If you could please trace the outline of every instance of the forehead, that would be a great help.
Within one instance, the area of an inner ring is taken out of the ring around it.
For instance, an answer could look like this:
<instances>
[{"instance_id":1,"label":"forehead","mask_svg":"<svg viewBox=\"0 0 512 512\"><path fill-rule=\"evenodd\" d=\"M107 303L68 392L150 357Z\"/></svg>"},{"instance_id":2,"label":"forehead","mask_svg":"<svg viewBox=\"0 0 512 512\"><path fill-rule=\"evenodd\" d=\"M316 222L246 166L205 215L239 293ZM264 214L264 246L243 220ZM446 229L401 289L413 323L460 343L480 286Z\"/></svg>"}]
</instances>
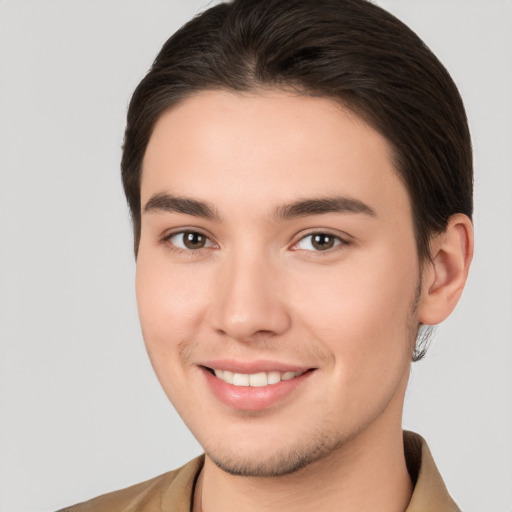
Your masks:
<instances>
[{"instance_id":1,"label":"forehead","mask_svg":"<svg viewBox=\"0 0 512 512\"><path fill-rule=\"evenodd\" d=\"M223 91L205 91L190 97L162 114L155 126L144 157L141 188L142 206L154 194L163 192L199 198L216 204L226 201L243 209L260 209L295 200L299 197L341 195L353 197L373 204L372 209L386 208L382 198L389 198L388 202L409 212L407 192L394 168L391 149L387 140L355 114L334 100L295 94L278 90L268 90L254 93L238 93Z\"/></svg>"}]
</instances>

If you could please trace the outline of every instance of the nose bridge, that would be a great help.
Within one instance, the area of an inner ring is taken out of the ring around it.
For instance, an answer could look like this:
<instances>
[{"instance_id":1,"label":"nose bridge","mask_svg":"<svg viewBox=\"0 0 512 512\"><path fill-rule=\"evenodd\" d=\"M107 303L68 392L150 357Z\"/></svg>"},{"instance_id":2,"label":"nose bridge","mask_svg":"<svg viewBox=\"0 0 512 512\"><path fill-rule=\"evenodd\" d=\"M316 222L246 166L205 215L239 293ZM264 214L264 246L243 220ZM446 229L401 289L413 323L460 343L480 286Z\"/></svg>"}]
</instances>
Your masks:
<instances>
[{"instance_id":1,"label":"nose bridge","mask_svg":"<svg viewBox=\"0 0 512 512\"><path fill-rule=\"evenodd\" d=\"M228 336L241 341L249 341L255 335L264 333L268 336L280 334L286 330L290 320L279 288L281 279L275 264L269 256L264 256L261 252L249 250L234 252L222 262L223 268L219 275L218 292L214 306L214 318L215 328Z\"/></svg>"}]
</instances>

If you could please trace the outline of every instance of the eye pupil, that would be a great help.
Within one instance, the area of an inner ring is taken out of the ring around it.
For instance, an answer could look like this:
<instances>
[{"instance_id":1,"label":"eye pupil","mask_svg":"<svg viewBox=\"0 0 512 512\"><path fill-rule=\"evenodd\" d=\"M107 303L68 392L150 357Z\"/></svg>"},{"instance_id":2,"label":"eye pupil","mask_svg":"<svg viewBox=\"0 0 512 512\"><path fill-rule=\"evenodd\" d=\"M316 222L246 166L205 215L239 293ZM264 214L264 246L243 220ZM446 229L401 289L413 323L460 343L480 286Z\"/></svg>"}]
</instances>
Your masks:
<instances>
[{"instance_id":1,"label":"eye pupil","mask_svg":"<svg viewBox=\"0 0 512 512\"><path fill-rule=\"evenodd\" d=\"M312 238L312 244L315 249L320 250L326 250L332 248L335 242L335 238L327 234L315 234Z\"/></svg>"},{"instance_id":2,"label":"eye pupil","mask_svg":"<svg viewBox=\"0 0 512 512\"><path fill-rule=\"evenodd\" d=\"M206 243L206 237L199 233L193 232L187 232L183 234L183 242L186 247L190 249L198 249L204 247Z\"/></svg>"}]
</instances>

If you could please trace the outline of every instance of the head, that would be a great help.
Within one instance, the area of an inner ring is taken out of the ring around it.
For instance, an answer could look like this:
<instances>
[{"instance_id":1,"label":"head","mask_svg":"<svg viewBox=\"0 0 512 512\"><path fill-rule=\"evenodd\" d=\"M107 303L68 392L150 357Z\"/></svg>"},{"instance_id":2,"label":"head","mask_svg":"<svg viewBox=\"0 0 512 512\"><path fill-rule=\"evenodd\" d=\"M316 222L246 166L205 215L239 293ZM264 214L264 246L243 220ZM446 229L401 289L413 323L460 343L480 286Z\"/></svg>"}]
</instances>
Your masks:
<instances>
[{"instance_id":1,"label":"head","mask_svg":"<svg viewBox=\"0 0 512 512\"><path fill-rule=\"evenodd\" d=\"M168 40L134 94L129 108L121 172L134 226L135 252L145 243L137 284L143 332L156 373L180 412L187 408L185 395L194 400L193 383L208 381L215 395L219 380L211 370L231 373L229 360L240 374L286 372L304 373L278 385L285 395L289 386L330 379L369 398L362 410L352 412L353 400L339 407L345 417L352 418L339 430L339 417L326 415L324 425L303 426L309 441L288 446L278 461L266 458L247 469L247 474L270 474L277 467L292 471L323 455L385 414L388 406L397 414L401 409L409 360L419 356L413 349L419 325L444 317L426 295L456 273L448 255L467 239L442 235L465 230L452 227L458 217L472 218L472 163L470 138L462 101L449 74L421 40L396 18L365 0L237 0L211 8L188 23ZM218 417L218 429L234 440L241 424L254 431L253 439L272 439L275 422L266 423L270 414L281 415L262 391L260 399L239 397ZM210 432L201 433L194 415L183 417L208 452L229 454L217 463L233 472L244 473L243 464ZM356 236L329 229L322 233L300 219L326 219L342 211L367 220L353 226ZM343 391L332 403L306 391L304 404L330 411L348 397ZM378 216L387 242L366 239L364 223ZM250 231L255 247L267 247L257 259L240 240ZM143 216L167 211L170 221L164 220L144 227ZM387 370L378 394L371 391L372 376L383 367ZM165 228L197 217L203 220L190 231ZM201 405L214 424L218 405L214 397ZM332 251L322 263L308 259L311 248ZM349 262L336 246L354 247L353 254L367 255ZM345 357L337 357L336 338L346 336ZM275 247L285 247L291 259L270 256ZM428 273L437 257L443 267L437 278ZM155 255L163 243L172 245L172 256ZM332 162L341 162L340 195ZM296 406L284 398L291 415L279 419L286 425ZM364 346L365 340L380 338L386 342ZM345 275L335 266L345 258ZM153 284L167 281L164 287L155 292ZM232 400L221 389L220 402ZM247 453L256 456L255 447L246 445ZM382 276L369 278L369 268ZM233 159L243 171L229 167ZM268 201L268 212L260 205Z\"/></svg>"}]
</instances>

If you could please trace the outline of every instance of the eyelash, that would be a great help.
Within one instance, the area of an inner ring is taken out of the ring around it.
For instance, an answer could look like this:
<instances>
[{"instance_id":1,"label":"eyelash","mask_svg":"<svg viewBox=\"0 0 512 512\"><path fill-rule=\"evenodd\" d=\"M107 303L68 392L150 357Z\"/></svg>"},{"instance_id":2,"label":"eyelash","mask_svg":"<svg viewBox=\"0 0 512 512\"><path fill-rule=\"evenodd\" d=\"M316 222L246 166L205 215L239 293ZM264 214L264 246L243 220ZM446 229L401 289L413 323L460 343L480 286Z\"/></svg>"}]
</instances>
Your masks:
<instances>
[{"instance_id":1,"label":"eyelash","mask_svg":"<svg viewBox=\"0 0 512 512\"><path fill-rule=\"evenodd\" d=\"M292 250L302 250L314 253L326 253L343 247L349 245L348 241L340 236L335 234L328 231L316 231L307 234L303 236L292 246ZM306 249L298 247L300 243L310 239L309 245L314 248L314 237L325 237L331 240L334 245L323 250Z\"/></svg>"},{"instance_id":2,"label":"eyelash","mask_svg":"<svg viewBox=\"0 0 512 512\"><path fill-rule=\"evenodd\" d=\"M190 255L206 249L214 248L218 248L219 246L203 233L193 230L181 230L183 231L173 232L164 236L162 241L170 246L171 250L183 253ZM315 231L302 236L299 240L292 245L291 250L302 250L313 253L318 253L329 252L350 244L350 242L340 236L327 231ZM179 236L183 237L186 235L204 237L206 246L195 248L186 247L182 237L182 248L172 241L172 239ZM314 238L312 237L325 237L329 239L333 242L333 245L324 250L314 249ZM313 249L305 249L298 246L300 244L308 239L312 240L308 243Z\"/></svg>"},{"instance_id":3,"label":"eyelash","mask_svg":"<svg viewBox=\"0 0 512 512\"><path fill-rule=\"evenodd\" d=\"M169 233L163 237L162 242L167 243L171 250L190 255L201 251L205 249L218 248L218 245L212 241L210 237L199 231L194 230L184 230L176 232ZM197 248L190 248L185 246L184 239L185 235L197 236L201 237L205 239L205 246ZM181 247L174 243L173 243L172 239L179 236L183 237L181 242L183 246Z\"/></svg>"}]
</instances>

